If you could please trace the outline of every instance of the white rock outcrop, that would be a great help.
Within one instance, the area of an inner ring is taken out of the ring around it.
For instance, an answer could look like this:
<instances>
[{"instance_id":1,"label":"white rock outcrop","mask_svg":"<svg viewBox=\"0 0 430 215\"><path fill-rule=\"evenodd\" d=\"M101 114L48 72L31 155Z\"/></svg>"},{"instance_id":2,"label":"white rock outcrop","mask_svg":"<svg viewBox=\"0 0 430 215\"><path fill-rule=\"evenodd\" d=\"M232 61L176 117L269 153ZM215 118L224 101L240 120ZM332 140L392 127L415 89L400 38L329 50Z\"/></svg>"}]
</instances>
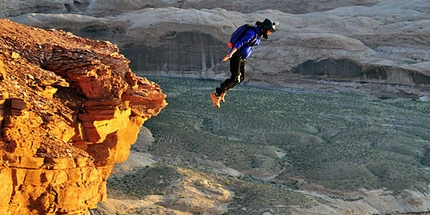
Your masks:
<instances>
[{"instance_id":1,"label":"white rock outcrop","mask_svg":"<svg viewBox=\"0 0 430 215\"><path fill-rule=\"evenodd\" d=\"M347 79L383 83L414 85L426 85L430 84L428 63L430 59L430 10L425 1L416 0L412 1L393 0L381 2L375 5L342 7L327 11L302 14L293 14L271 9L256 11L249 13L234 12L224 9L183 9L175 7L136 9L140 7L176 5L173 1L156 2L143 6L141 1L127 1L129 6L116 16L97 17L91 16L91 11L96 9L107 10L108 4L102 6L98 1L92 1L84 11L88 15L78 14L47 14L33 13L9 18L14 21L44 28L58 28L94 39L108 40L118 45L131 62L132 70L139 72L208 78L225 78L228 74L227 65L220 63L227 50L225 43L235 28L245 23L251 24L266 17L280 21L279 30L259 46L255 47L255 51L248 61L248 81L283 86L283 80L298 76L311 77L328 77L332 79ZM328 70L311 73L300 72L316 66ZM334 6L337 1L328 1ZM351 72L342 72L354 67ZM185 1L184 5L193 3ZM294 4L288 1L285 5ZM330 63L339 61L343 63Z\"/></svg>"}]
</instances>

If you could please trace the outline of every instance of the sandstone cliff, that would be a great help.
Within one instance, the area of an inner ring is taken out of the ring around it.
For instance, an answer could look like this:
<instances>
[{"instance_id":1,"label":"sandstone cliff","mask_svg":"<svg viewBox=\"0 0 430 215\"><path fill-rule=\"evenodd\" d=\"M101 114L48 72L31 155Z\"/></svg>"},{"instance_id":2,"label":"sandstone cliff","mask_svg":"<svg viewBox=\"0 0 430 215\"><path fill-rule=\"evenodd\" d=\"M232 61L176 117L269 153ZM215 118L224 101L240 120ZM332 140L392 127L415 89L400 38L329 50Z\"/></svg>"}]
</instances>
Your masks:
<instances>
[{"instance_id":1,"label":"sandstone cliff","mask_svg":"<svg viewBox=\"0 0 430 215\"><path fill-rule=\"evenodd\" d=\"M140 128L147 119L158 114L166 105L165 96L158 85L144 78L137 77L128 66L129 60L120 54L117 47L108 42L84 39L67 32L54 30L48 31L21 25L7 20L0 20L0 159L1 163L0 172L1 187L0 214L85 214L100 201L106 199L106 181L112 171L114 164L127 159L131 145L136 141Z\"/></svg>"}]
</instances>

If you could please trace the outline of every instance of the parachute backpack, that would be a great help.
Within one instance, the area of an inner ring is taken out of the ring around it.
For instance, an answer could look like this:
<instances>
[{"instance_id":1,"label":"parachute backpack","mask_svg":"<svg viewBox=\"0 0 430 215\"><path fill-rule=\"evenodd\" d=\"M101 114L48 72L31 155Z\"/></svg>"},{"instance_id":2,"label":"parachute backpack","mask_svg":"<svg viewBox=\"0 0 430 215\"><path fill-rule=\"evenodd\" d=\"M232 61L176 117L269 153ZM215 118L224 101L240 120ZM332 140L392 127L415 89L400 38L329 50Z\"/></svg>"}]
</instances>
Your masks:
<instances>
[{"instance_id":1,"label":"parachute backpack","mask_svg":"<svg viewBox=\"0 0 430 215\"><path fill-rule=\"evenodd\" d=\"M258 35L258 32L254 29L252 25L246 24L241 26L231 35L231 36L230 40L228 44L228 46L230 49L233 48L234 44L244 36L246 32L250 29L252 29L256 34L255 38L253 39L251 43L253 43L256 39Z\"/></svg>"}]
</instances>

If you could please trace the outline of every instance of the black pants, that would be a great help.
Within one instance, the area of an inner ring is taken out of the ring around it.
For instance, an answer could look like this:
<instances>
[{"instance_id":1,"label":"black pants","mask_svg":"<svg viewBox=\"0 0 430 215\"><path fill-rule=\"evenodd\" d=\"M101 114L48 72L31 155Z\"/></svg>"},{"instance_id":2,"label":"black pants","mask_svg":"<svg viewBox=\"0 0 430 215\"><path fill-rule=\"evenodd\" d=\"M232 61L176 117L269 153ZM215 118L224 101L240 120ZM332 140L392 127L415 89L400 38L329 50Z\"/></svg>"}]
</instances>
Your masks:
<instances>
[{"instance_id":1,"label":"black pants","mask_svg":"<svg viewBox=\"0 0 430 215\"><path fill-rule=\"evenodd\" d=\"M220 87L216 88L216 95L219 96L223 93L226 93L227 91L243 81L245 78L245 61L239 53L235 53L230 59L230 65L231 77L227 79L222 83L221 83Z\"/></svg>"}]
</instances>

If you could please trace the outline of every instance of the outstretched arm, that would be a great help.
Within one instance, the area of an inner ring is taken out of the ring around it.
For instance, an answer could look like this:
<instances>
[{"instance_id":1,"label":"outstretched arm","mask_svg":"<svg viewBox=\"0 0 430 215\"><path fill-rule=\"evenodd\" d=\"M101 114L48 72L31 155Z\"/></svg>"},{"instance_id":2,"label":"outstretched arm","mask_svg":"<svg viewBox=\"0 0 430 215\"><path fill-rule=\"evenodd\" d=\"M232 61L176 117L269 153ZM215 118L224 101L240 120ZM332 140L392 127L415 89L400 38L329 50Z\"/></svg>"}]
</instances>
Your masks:
<instances>
[{"instance_id":1,"label":"outstretched arm","mask_svg":"<svg viewBox=\"0 0 430 215\"><path fill-rule=\"evenodd\" d=\"M225 62L229 60L238 49L237 48L233 48L230 52L230 53L226 55L223 59L223 62Z\"/></svg>"}]
</instances>

